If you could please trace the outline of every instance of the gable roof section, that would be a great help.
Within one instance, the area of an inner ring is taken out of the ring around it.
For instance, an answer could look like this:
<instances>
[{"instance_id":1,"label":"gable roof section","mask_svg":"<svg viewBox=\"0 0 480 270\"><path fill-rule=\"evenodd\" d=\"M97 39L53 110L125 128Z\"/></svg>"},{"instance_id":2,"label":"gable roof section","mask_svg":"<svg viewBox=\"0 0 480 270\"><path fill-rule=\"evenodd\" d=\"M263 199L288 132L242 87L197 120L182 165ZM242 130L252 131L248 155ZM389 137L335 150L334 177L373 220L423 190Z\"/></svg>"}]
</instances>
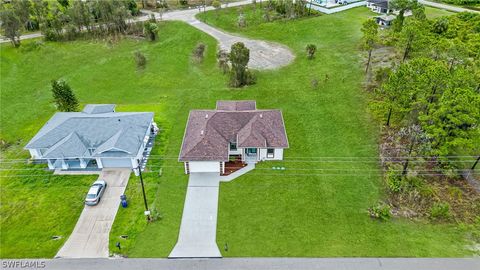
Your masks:
<instances>
[{"instance_id":1,"label":"gable roof section","mask_svg":"<svg viewBox=\"0 0 480 270\"><path fill-rule=\"evenodd\" d=\"M217 101L216 106L216 110L235 111L240 111L255 110L256 108L256 101Z\"/></svg>"},{"instance_id":2,"label":"gable roof section","mask_svg":"<svg viewBox=\"0 0 480 270\"><path fill-rule=\"evenodd\" d=\"M47 150L43 155L46 158L54 158L63 156L68 157L83 156L88 150L83 141L81 140L76 132L71 132L69 135L62 139L54 145Z\"/></svg>"},{"instance_id":3,"label":"gable roof section","mask_svg":"<svg viewBox=\"0 0 480 270\"><path fill-rule=\"evenodd\" d=\"M217 110L194 110L190 112L184 136L179 161L228 161L229 142L236 142L238 147L243 148L247 147L264 148L268 147L277 148L288 148L288 143L282 114L280 110L244 110L245 107L240 106L240 110L236 110L238 102L217 102ZM253 103L249 103L248 108L255 104L254 100Z\"/></svg>"},{"instance_id":4,"label":"gable roof section","mask_svg":"<svg viewBox=\"0 0 480 270\"><path fill-rule=\"evenodd\" d=\"M90 114L94 114L107 113L115 112L115 104L87 104L84 108L82 112Z\"/></svg>"},{"instance_id":5,"label":"gable roof section","mask_svg":"<svg viewBox=\"0 0 480 270\"><path fill-rule=\"evenodd\" d=\"M120 157L134 157L138 153L152 121L153 121L153 113L149 112L135 112L119 113L115 112L103 113L67 112L61 112L55 114L30 141L25 147L27 149L41 149L43 153L43 158L67 158L111 156ZM108 152L115 152L114 154Z\"/></svg>"}]
</instances>

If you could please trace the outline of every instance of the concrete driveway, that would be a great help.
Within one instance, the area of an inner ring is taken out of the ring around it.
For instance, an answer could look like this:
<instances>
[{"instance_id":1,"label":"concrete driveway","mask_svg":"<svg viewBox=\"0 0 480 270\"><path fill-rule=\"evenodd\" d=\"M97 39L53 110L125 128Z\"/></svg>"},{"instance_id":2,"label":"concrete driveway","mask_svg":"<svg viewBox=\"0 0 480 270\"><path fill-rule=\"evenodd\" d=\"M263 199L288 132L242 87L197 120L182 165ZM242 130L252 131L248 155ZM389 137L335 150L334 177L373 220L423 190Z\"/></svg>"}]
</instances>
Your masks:
<instances>
[{"instance_id":1,"label":"concrete driveway","mask_svg":"<svg viewBox=\"0 0 480 270\"><path fill-rule=\"evenodd\" d=\"M56 255L57 258L105 258L109 256L109 234L118 209L120 201L119 196L124 193L131 171L130 169L109 169L102 171L99 177L107 182L107 187L100 203L95 206L85 206L77 223L71 235Z\"/></svg>"},{"instance_id":2,"label":"concrete driveway","mask_svg":"<svg viewBox=\"0 0 480 270\"><path fill-rule=\"evenodd\" d=\"M216 230L218 201L220 177L218 173L190 173L189 180L179 235L177 243L168 258L186 258L205 257L209 258L222 257L216 243Z\"/></svg>"}]
</instances>

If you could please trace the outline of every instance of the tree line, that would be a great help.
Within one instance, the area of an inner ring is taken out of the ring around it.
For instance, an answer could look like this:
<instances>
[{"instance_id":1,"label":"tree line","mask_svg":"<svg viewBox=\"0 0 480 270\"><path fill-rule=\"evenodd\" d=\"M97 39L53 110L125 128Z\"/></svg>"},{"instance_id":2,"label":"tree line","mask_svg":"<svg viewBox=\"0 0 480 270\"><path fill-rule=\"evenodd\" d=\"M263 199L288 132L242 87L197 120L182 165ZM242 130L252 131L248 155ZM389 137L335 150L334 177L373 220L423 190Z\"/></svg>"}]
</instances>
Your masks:
<instances>
[{"instance_id":1,"label":"tree line","mask_svg":"<svg viewBox=\"0 0 480 270\"><path fill-rule=\"evenodd\" d=\"M135 0L87 0L83 1L63 0L52 1L40 0L16 0L1 5L0 18L5 36L11 40L12 44L17 48L20 44L20 36L22 32L40 30L47 40L70 40L76 38L82 33L96 36L103 35L126 33L129 28L127 20L140 13Z\"/></svg>"},{"instance_id":2,"label":"tree line","mask_svg":"<svg viewBox=\"0 0 480 270\"><path fill-rule=\"evenodd\" d=\"M413 153L438 159L441 166L452 167L451 156L480 154L480 15L472 13L460 13L446 17L427 19L423 7L413 0L397 0L392 3L397 9L412 10L413 15L406 18L400 15L395 20L392 27L380 35L375 21L369 20L363 24L363 45L369 55L366 66L366 73L370 67L372 50L379 46L394 46L398 56L392 67L379 68L374 71L375 85L373 93L374 100L372 108L383 120L386 128L396 130L395 140L402 141L405 146L401 156L409 157ZM406 175L408 164L408 160L403 170Z\"/></svg>"}]
</instances>

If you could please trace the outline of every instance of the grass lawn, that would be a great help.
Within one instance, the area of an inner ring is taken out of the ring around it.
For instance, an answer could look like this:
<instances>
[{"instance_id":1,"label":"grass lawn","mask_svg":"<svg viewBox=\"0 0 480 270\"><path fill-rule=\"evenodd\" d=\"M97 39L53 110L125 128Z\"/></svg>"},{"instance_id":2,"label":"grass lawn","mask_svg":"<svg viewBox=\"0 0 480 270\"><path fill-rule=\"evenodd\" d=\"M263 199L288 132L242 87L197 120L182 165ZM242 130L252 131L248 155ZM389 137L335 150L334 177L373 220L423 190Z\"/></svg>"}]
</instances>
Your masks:
<instances>
[{"instance_id":1,"label":"grass lawn","mask_svg":"<svg viewBox=\"0 0 480 270\"><path fill-rule=\"evenodd\" d=\"M53 257L71 233L83 207L83 199L89 186L98 176L54 176L45 171L45 166L35 165L28 166L21 164L10 164L2 163L0 167L1 202L0 213L1 219L0 258L46 258ZM60 240L53 240L51 236L62 236Z\"/></svg>"},{"instance_id":2,"label":"grass lawn","mask_svg":"<svg viewBox=\"0 0 480 270\"><path fill-rule=\"evenodd\" d=\"M253 10L244 8L250 26L241 31L235 27L238 9L223 9L217 19L212 12L202 15L207 21L230 31L257 38L273 40L289 46L298 57L290 66L278 70L258 73L258 84L241 90L233 90L226 87L227 78L220 72L215 63L216 43L214 39L183 23L171 22L161 24L159 41L155 43L126 39L116 43L100 41L78 41L34 46L34 41L24 41L21 49L13 49L8 43L1 46L1 140L17 145L5 153L7 158L28 157L26 152L16 153L34 134L54 112L49 89L50 79L65 78L75 91L81 103L117 103L117 111L153 111L157 122L162 129L145 177L149 203L162 215L159 221L146 225L138 179L133 175L126 190L130 207L119 210L110 237L111 252L116 252L114 245L119 240L122 244L122 253L130 257L166 257L176 242L184 201L187 179L177 159L189 110L214 107L218 99L255 99L259 108L278 108L283 110L290 143L283 162L261 164L255 171L221 187L217 243L221 247L228 242L229 250L224 256L467 256L465 232L457 226L398 220L382 223L369 219L366 209L383 197L379 167L373 162L323 162L316 157L365 157L376 157L377 126L369 117L361 88L362 70L358 48L360 23L373 14L363 7L332 15L294 21L252 24L248 19ZM60 241L52 242L49 237L56 234L69 235L81 210L83 196L94 177L89 176L35 177L21 176L30 171L39 172L36 166L2 162L2 177L2 183L1 209L2 257L52 257L61 245ZM207 44L206 59L200 64L191 62L192 49L200 42ZM133 54L138 49L147 56L147 68L142 71L136 71ZM304 49L307 43L315 43L318 48L315 60L307 61ZM279 165L287 167L285 173L277 173L269 168ZM319 89L311 89L311 79L319 79ZM120 239L119 235L129 235L127 240Z\"/></svg>"},{"instance_id":3,"label":"grass lawn","mask_svg":"<svg viewBox=\"0 0 480 270\"><path fill-rule=\"evenodd\" d=\"M455 14L454 12L449 11L441 9L425 6L425 12L427 16L427 18L429 18L431 19L443 16L447 16Z\"/></svg>"}]
</instances>

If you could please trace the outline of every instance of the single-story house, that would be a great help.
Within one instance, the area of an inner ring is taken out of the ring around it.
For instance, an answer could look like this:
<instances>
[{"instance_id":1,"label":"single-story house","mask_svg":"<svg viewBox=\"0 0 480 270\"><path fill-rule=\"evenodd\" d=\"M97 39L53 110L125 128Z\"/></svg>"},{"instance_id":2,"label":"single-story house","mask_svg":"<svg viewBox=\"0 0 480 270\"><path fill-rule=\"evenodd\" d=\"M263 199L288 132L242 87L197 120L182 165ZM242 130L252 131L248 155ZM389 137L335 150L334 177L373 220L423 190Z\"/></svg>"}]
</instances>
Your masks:
<instances>
[{"instance_id":1,"label":"single-story house","mask_svg":"<svg viewBox=\"0 0 480 270\"><path fill-rule=\"evenodd\" d=\"M215 110L194 110L190 112L179 157L179 161L184 163L184 169L186 174L193 172L217 172L221 174L225 173L225 163L234 160L240 160L244 163L254 163L267 160L283 160L283 150L289 147L282 112L278 110L257 110L255 101L218 101Z\"/></svg>"},{"instance_id":2,"label":"single-story house","mask_svg":"<svg viewBox=\"0 0 480 270\"><path fill-rule=\"evenodd\" d=\"M115 104L88 104L82 112L58 112L47 122L25 147L30 153L32 159L46 161L50 169L56 169L67 170L71 169L132 168L137 168L142 160L145 147L150 138L155 136L158 130L153 120L154 113L150 112L115 112Z\"/></svg>"},{"instance_id":3,"label":"single-story house","mask_svg":"<svg viewBox=\"0 0 480 270\"><path fill-rule=\"evenodd\" d=\"M383 14L386 14L392 12L394 11L390 9L389 4L389 0L368 0L366 4L366 6L372 10L372 12Z\"/></svg>"}]
</instances>

